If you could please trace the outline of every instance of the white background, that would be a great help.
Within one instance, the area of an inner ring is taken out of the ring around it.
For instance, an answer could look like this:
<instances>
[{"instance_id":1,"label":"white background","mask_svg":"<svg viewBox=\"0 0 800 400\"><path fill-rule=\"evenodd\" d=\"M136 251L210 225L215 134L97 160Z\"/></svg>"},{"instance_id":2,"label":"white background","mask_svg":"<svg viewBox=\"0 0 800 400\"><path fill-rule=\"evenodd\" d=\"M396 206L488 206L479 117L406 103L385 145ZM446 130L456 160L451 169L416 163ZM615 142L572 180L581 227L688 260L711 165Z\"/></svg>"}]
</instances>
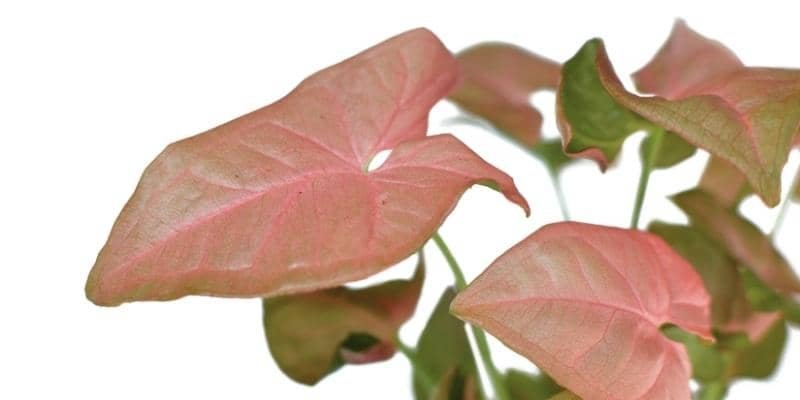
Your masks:
<instances>
[{"instance_id":1,"label":"white background","mask_svg":"<svg viewBox=\"0 0 800 400\"><path fill-rule=\"evenodd\" d=\"M625 77L647 61L666 38L675 17L684 17L695 30L727 43L747 64L800 67L798 8L791 3L738 6L731 2L638 2L616 6L606 2L441 2L403 1L390 4L327 2L318 5L298 1L264 2L213 7L190 1L182 5L140 1L128 4L31 1L0 5L0 244L0 399L78 398L391 399L410 399L408 363L401 356L377 365L346 368L311 389L295 384L281 374L269 356L262 333L259 300L188 298L168 303L140 303L101 309L85 300L82 285L118 211L130 195L144 166L168 143L209 128L276 100L309 74L402 31L419 26L429 27L455 52L479 41L500 40L516 43L555 60L567 60L589 37L603 36L618 72ZM482 187L469 190L442 229L471 280L501 252L540 226L560 217L543 167L510 144L476 128L441 124L458 112L444 102L431 113L431 132L452 131L492 163L513 175L534 210L530 219L495 193ZM638 171L638 135L628 141L618 166L602 176L594 165L585 162L566 171L564 179L571 210L576 220L622 226L628 223ZM700 154L675 169L654 174L643 217L679 222L685 218L664 196L693 186L707 156ZM743 382L734 386L730 399L792 399L800 390L800 336L793 331L785 358L772 383ZM414 342L443 286L452 280L439 254L429 249L429 276L417 316L401 332L407 342ZM800 266L800 206L792 208L778 242L791 262ZM767 230L776 214L751 197L742 208ZM529 368L530 364L493 341L497 363ZM533 100L547 112L546 135L556 135L551 115L553 94L539 94ZM375 278L410 275L409 264ZM797 168L799 157L793 153L785 179Z\"/></svg>"}]
</instances>

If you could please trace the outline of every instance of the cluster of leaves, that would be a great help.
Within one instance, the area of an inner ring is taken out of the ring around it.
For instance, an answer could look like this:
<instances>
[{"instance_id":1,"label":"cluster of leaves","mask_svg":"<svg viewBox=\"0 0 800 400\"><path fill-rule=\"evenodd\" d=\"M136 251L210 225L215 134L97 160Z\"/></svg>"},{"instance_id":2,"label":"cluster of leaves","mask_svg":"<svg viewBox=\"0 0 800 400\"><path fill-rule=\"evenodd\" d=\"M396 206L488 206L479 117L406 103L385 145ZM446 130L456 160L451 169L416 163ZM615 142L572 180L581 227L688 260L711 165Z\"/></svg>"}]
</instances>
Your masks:
<instances>
[{"instance_id":1,"label":"cluster of leaves","mask_svg":"<svg viewBox=\"0 0 800 400\"><path fill-rule=\"evenodd\" d=\"M416 399L487 399L463 321L469 322L495 396L502 400L573 399L690 399L690 378L700 383L699 399L721 399L734 379L768 377L777 366L785 344L787 323L800 324L800 280L771 239L736 211L742 198L753 192L769 207L780 203L781 173L793 146L800 144L800 70L746 67L729 49L696 33L680 21L653 60L633 76L639 95L626 89L614 72L601 39L590 40L563 66L506 43L480 44L453 56L431 32L422 29L406 32L307 78L284 99L204 133L172 144L151 163L118 219L89 276L85 292L95 304L108 306L143 300L172 300L189 294L263 298L265 332L272 356L287 377L312 385L347 364L373 363L402 352L411 361ZM467 287L453 256L435 233L467 188L478 183L494 188L528 213L528 205L509 176L492 166L451 135L426 135L429 110L446 96L473 118L479 118L541 160L557 184L559 172L577 158L593 159L603 171L614 163L627 137L640 130L648 133L641 146L642 172L630 230L565 221L543 227L508 250ZM673 166L692 156L700 148L712 155L698 186L671 199L690 219L684 226L653 221L645 231L636 229L650 171ZM423 286L425 266L422 248L432 236L456 275L456 289L446 289L414 348L399 340L398 330L413 316ZM483 329L532 361L542 372L498 371L491 361ZM542 115L530 105L529 94L542 89L556 90L560 140L541 139ZM413 277L359 289L342 286L390 267L418 252L418 265ZM391 156L378 168L369 168L373 156L388 149ZM791 195L800 200L796 182Z\"/></svg>"}]
</instances>

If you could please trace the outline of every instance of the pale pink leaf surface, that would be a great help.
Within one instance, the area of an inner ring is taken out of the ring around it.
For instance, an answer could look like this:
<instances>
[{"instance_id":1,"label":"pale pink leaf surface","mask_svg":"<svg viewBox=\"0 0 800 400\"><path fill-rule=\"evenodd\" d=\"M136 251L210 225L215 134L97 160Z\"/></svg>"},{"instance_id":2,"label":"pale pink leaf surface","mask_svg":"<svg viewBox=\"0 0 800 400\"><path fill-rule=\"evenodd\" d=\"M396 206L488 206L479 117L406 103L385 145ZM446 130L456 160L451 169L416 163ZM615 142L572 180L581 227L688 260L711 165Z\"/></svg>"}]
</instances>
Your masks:
<instances>
[{"instance_id":1,"label":"pale pink leaf surface","mask_svg":"<svg viewBox=\"0 0 800 400\"><path fill-rule=\"evenodd\" d=\"M473 183L494 183L510 200L529 210L510 177L487 163L449 134L426 137L428 110L455 86L460 76L456 60L430 31L418 29L396 36L354 57L310 76L287 96L273 104L193 137L171 144L145 171L135 192L122 211L87 281L87 296L98 305L113 305L134 300L168 300L191 294L246 297L266 297L327 288L369 276L413 254L445 219L462 193ZM379 150L394 149L382 167L368 172L368 163Z\"/></svg>"},{"instance_id":2,"label":"pale pink leaf surface","mask_svg":"<svg viewBox=\"0 0 800 400\"><path fill-rule=\"evenodd\" d=\"M657 236L644 232L569 222L547 225L513 247L500 257L465 290L458 295L451 308L456 315L487 330L514 350L528 358L562 385L581 397L589 399L689 399L690 364L683 346L666 338L659 330L662 325L671 324L710 339L710 299L699 276L690 265Z\"/></svg>"},{"instance_id":3,"label":"pale pink leaf surface","mask_svg":"<svg viewBox=\"0 0 800 400\"><path fill-rule=\"evenodd\" d=\"M536 55L516 46L502 43L487 43L468 48L457 55L464 77L462 82L449 98L465 110L486 119L496 127L524 145L532 146L539 142L542 122L542 115L531 105L530 98L531 93L544 89L556 89L560 74L560 64Z\"/></svg>"},{"instance_id":4,"label":"pale pink leaf surface","mask_svg":"<svg viewBox=\"0 0 800 400\"><path fill-rule=\"evenodd\" d=\"M655 56L648 64L633 75L634 82L639 92L654 94L669 99L675 99L683 97L692 92L693 88L719 76L741 69L744 65L733 52L717 41L709 39L690 29L683 20L678 20L674 25L669 38Z\"/></svg>"}]
</instances>

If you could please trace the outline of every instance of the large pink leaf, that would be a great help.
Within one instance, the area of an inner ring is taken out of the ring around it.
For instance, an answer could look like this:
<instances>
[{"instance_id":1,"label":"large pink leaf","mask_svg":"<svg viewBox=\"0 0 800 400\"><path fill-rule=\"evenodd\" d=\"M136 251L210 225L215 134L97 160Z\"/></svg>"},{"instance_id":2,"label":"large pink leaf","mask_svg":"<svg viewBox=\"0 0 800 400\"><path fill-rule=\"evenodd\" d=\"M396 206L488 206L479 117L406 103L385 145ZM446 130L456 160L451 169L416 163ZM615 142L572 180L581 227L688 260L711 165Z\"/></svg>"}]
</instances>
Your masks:
<instances>
[{"instance_id":1,"label":"large pink leaf","mask_svg":"<svg viewBox=\"0 0 800 400\"><path fill-rule=\"evenodd\" d=\"M494 168L449 134L425 138L429 109L455 86L459 77L456 60L432 33L420 28L400 35L341 63L314 74L280 101L196 136L171 144L145 171L137 189L121 213L89 277L86 290L89 298L100 306L138 300L168 300L191 294L268 297L330 287L369 276L414 253L442 222L466 188L475 183L492 183L527 212L527 205L509 176ZM387 148L394 151L380 168L368 172L368 164L376 153Z\"/></svg>"},{"instance_id":2,"label":"large pink leaf","mask_svg":"<svg viewBox=\"0 0 800 400\"><path fill-rule=\"evenodd\" d=\"M560 68L559 64L531 53L524 49L512 45L500 43L487 43L472 47L458 54L457 58L462 68L464 79L457 89L450 95L450 99L467 111L482 117L523 145L532 146L539 142L542 116L530 103L530 94L540 89L555 89L558 83Z\"/></svg>"},{"instance_id":3,"label":"large pink leaf","mask_svg":"<svg viewBox=\"0 0 800 400\"><path fill-rule=\"evenodd\" d=\"M452 310L456 315L484 328L514 350L527 357L569 390L586 399L689 399L690 367L684 347L661 334L660 327L665 324L674 324L706 338L710 337L710 300L701 279L690 265L657 236L645 232L566 222L546 226L513 247L498 259L453 301Z\"/></svg>"}]
</instances>

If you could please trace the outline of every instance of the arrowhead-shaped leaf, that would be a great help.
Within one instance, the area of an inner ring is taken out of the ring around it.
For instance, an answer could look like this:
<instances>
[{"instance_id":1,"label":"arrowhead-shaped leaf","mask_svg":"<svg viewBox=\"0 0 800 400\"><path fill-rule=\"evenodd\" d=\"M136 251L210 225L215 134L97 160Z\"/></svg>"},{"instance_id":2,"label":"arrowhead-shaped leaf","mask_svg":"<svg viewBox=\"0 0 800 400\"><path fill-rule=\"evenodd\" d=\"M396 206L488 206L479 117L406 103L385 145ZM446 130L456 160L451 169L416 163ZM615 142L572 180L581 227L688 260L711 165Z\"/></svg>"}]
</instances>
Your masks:
<instances>
[{"instance_id":1,"label":"arrowhead-shaped leaf","mask_svg":"<svg viewBox=\"0 0 800 400\"><path fill-rule=\"evenodd\" d=\"M546 226L513 247L498 259L466 289L457 296L451 308L459 317L484 328L514 350L527 357L562 385L581 397L596 399L639 399L662 398L689 399L690 366L683 347L665 337L660 330L661 325L671 323L710 338L710 300L700 277L690 265L657 236L645 232L566 222Z\"/></svg>"},{"instance_id":2,"label":"arrowhead-shaped leaf","mask_svg":"<svg viewBox=\"0 0 800 400\"><path fill-rule=\"evenodd\" d=\"M560 65L515 46L501 43L488 43L474 46L458 54L457 58L463 72L464 79L456 91L448 97L461 108L485 119L514 140L526 147L531 147L539 142L542 120L542 116L530 103L530 94L541 89L555 89L559 79Z\"/></svg>"},{"instance_id":3,"label":"arrowhead-shaped leaf","mask_svg":"<svg viewBox=\"0 0 800 400\"><path fill-rule=\"evenodd\" d=\"M543 374L535 375L522 371L511 369L505 374L505 382L512 400L547 400L562 392L563 388L560 386L548 376Z\"/></svg>"},{"instance_id":4,"label":"arrowhead-shaped leaf","mask_svg":"<svg viewBox=\"0 0 800 400\"><path fill-rule=\"evenodd\" d=\"M740 68L696 83L700 77L707 77L706 73L696 71L697 65L689 66L688 79L664 79L664 68L685 62L683 52L661 51L654 62L639 73L640 87L664 92L672 97L642 97L627 91L617 77L606 54L602 41L595 39L587 43L574 58L565 64L560 91L559 109L560 125L568 151L597 160L603 166L614 157L625 137L641 127L634 116L639 116L668 131L676 133L688 142L730 162L743 172L756 193L770 206L778 204L780 195L780 174L800 123L800 71L764 68ZM678 90L668 90L664 87L677 83ZM584 91L587 99L576 99ZM675 43L691 42L676 39Z\"/></svg>"},{"instance_id":5,"label":"arrowhead-shaped leaf","mask_svg":"<svg viewBox=\"0 0 800 400\"><path fill-rule=\"evenodd\" d=\"M731 256L751 269L762 280L773 289L785 293L800 293L800 280L784 258L774 247L770 238L749 221L718 203L714 197L700 190L691 190L674 196L673 200L689 217L693 226L699 229L722 245Z\"/></svg>"},{"instance_id":6,"label":"arrowhead-shaped leaf","mask_svg":"<svg viewBox=\"0 0 800 400\"><path fill-rule=\"evenodd\" d=\"M341 63L312 75L284 98L275 103L199 135L171 144L145 171L137 189L121 213L89 277L86 288L88 297L99 306L138 300L168 300L192 294L245 297L266 297L318 290L367 277L407 257L420 248L450 212L461 194L474 183L491 183L527 211L527 205L508 176L490 165L449 134L425 138L429 109L452 89L459 78L456 60L430 31L419 29L399 35ZM386 163L371 172L367 164L380 150L393 149Z\"/></svg>"},{"instance_id":7,"label":"arrowhead-shaped leaf","mask_svg":"<svg viewBox=\"0 0 800 400\"><path fill-rule=\"evenodd\" d=\"M665 240L674 250L691 263L702 279L707 290L711 296L711 311L713 327L726 332L744 332L754 341L759 340L781 315L776 312L757 312L750 306L738 269L738 263L730 257L726 250L703 233L692 227L672 225L655 221L647 229Z\"/></svg>"},{"instance_id":8,"label":"arrowhead-shaped leaf","mask_svg":"<svg viewBox=\"0 0 800 400\"><path fill-rule=\"evenodd\" d=\"M477 376L477 369L468 339L465 330L464 323L450 314L450 304L455 296L453 288L448 288L442 295L424 329L418 341L416 349L418 362L430 379L434 379L435 387L427 387L415 374L413 382L414 393L417 400L424 400L434 398L444 392L454 396L445 399L482 399L480 388L475 380Z\"/></svg>"},{"instance_id":9,"label":"arrowhead-shaped leaf","mask_svg":"<svg viewBox=\"0 0 800 400\"><path fill-rule=\"evenodd\" d=\"M344 363L361 364L385 360L394 354L394 338L400 326L412 316L420 294L424 277L424 261L421 255L413 278L409 280L397 280L362 289L352 289L341 287L308 293L276 297L263 300L263 323L271 354L282 371L295 381L311 385L337 369Z\"/></svg>"}]
</instances>

